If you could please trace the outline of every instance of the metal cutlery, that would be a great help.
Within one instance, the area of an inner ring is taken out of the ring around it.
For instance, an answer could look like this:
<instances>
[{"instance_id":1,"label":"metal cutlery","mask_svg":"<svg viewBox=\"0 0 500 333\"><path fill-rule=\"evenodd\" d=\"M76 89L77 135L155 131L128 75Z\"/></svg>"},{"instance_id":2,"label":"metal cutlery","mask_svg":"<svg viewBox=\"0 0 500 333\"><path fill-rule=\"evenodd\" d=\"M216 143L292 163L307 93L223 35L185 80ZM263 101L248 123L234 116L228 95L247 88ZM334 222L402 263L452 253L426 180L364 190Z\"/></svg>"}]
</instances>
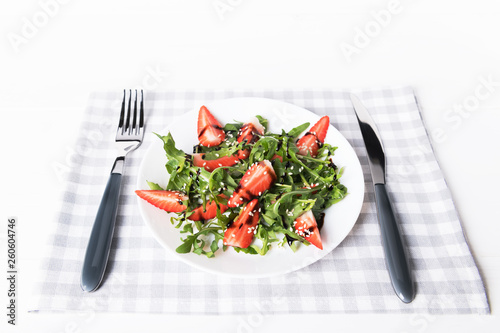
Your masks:
<instances>
[{"instance_id":1,"label":"metal cutlery","mask_svg":"<svg viewBox=\"0 0 500 333\"><path fill-rule=\"evenodd\" d=\"M126 92L125 89L121 109L119 123L115 140L118 151L118 155L115 160L103 195L96 216L87 247L82 269L81 280L81 287L84 292L92 292L99 288L104 276L109 255L115 224L119 200L122 177L124 171L125 159L128 153L134 150L141 145L144 135L144 117L143 90L140 91L140 102L139 111L137 102L138 94L135 89L135 98L132 107L132 91L129 89L128 100L128 104L126 100Z\"/></svg>"},{"instance_id":2,"label":"metal cutlery","mask_svg":"<svg viewBox=\"0 0 500 333\"><path fill-rule=\"evenodd\" d=\"M365 107L355 95L351 94L350 96L358 121L368 155L368 160L374 185L378 219L381 231L382 243L384 250L386 264L394 290L398 297L405 303L409 303L415 298L415 290L412 278L409 264L400 232L385 185L386 181L385 176L386 167L385 154L380 135L376 126L373 120Z\"/></svg>"}]
</instances>

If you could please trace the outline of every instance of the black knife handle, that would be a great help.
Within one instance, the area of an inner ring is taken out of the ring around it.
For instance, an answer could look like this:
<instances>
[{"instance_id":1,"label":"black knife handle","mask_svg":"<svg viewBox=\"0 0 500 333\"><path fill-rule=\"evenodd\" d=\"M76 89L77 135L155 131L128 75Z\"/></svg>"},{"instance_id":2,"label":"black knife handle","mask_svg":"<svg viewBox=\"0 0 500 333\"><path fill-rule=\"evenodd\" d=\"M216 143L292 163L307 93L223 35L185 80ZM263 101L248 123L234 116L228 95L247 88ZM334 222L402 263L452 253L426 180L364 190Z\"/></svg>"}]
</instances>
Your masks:
<instances>
[{"instance_id":1,"label":"black knife handle","mask_svg":"<svg viewBox=\"0 0 500 333\"><path fill-rule=\"evenodd\" d=\"M82 269L81 284L82 291L90 292L95 291L99 286L103 278L107 263L113 235L119 198L122 174L117 173L111 173L108 181L94 222L87 248Z\"/></svg>"},{"instance_id":2,"label":"black knife handle","mask_svg":"<svg viewBox=\"0 0 500 333\"><path fill-rule=\"evenodd\" d=\"M392 285L395 292L404 303L409 303L415 298L415 291L408 260L403 245L401 236L392 207L391 203L384 184L375 184L374 187L378 215L378 219L381 231L382 240L385 256L386 265L390 275Z\"/></svg>"}]
</instances>

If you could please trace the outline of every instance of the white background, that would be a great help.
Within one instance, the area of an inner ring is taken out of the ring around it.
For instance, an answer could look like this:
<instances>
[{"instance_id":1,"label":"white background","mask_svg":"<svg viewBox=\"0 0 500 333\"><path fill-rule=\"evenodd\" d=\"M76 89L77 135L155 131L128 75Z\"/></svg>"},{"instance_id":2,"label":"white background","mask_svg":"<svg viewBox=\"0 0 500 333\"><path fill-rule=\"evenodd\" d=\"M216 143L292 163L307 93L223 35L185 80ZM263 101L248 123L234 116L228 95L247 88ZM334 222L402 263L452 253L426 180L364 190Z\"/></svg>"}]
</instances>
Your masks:
<instances>
[{"instance_id":1,"label":"white background","mask_svg":"<svg viewBox=\"0 0 500 333\"><path fill-rule=\"evenodd\" d=\"M442 332L498 331L500 324L500 248L498 244L500 215L500 179L497 172L500 160L498 125L500 121L500 8L497 1L462 1L400 0L390 16L383 16L383 26L375 20L374 13L392 8L389 0L363 1L269 1L259 0L83 1L4 1L0 15L0 57L1 191L1 253L6 253L6 218L12 215L19 217L18 238L20 266L18 326L8 330L45 332L172 331L237 332L245 316L232 317L110 314L96 314L90 317L70 313L34 314L26 312L43 247L58 208L58 198L64 186L53 166L58 163L64 164L76 135L88 95L91 91L142 87L150 89L191 88L307 88L317 87L345 89L407 84L415 88L429 133L442 132L433 145L460 214L471 248L487 287L492 316L370 315L346 315L260 316L252 319L254 332L303 331ZM0 327L6 327L5 306L7 285L2 273L0 288ZM348 43L357 49L349 58L340 49ZM358 31L368 29L371 37L363 39ZM216 11L216 4L226 4L225 12ZM488 78L495 83L487 88L481 80ZM6 255L1 254L0 266L5 267ZM44 11L42 3L51 3Z\"/></svg>"}]
</instances>

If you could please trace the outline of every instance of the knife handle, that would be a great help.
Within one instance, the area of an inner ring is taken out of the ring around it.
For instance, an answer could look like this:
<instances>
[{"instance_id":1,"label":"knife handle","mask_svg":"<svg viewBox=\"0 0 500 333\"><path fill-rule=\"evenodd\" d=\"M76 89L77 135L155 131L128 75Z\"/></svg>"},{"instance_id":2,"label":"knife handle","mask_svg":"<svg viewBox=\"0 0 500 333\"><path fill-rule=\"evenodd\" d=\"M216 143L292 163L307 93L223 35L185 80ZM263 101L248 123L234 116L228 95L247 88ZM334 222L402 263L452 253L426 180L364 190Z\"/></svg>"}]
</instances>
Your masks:
<instances>
[{"instance_id":1,"label":"knife handle","mask_svg":"<svg viewBox=\"0 0 500 333\"><path fill-rule=\"evenodd\" d=\"M381 231L382 240L385 256L386 265L390 276L392 285L397 296L405 303L409 303L415 298L415 291L408 260L406 255L401 236L386 188L384 184L375 184L374 187L378 215L378 219Z\"/></svg>"},{"instance_id":2,"label":"knife handle","mask_svg":"<svg viewBox=\"0 0 500 333\"><path fill-rule=\"evenodd\" d=\"M81 281L81 287L84 292L93 292L99 287L105 272L113 236L117 211L118 206L122 175L119 173L111 173L106 186L94 223L86 251L82 270Z\"/></svg>"}]
</instances>

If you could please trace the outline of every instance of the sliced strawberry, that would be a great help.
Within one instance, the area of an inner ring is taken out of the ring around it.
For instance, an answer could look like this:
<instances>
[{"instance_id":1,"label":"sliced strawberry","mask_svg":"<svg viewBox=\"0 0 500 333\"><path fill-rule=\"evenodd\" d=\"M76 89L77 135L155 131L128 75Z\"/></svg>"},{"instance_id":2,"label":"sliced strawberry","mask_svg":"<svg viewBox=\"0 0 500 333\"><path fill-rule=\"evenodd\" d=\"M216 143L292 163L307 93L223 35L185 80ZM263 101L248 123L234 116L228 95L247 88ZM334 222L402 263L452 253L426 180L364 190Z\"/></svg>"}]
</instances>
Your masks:
<instances>
[{"instance_id":1,"label":"sliced strawberry","mask_svg":"<svg viewBox=\"0 0 500 333\"><path fill-rule=\"evenodd\" d=\"M239 161L239 157L229 156L224 156L214 160L207 160L203 159L203 153L194 153L196 154L192 154L193 158L193 165L198 167L202 167L206 169L206 170L210 172L219 167L227 166L231 166L235 164Z\"/></svg>"},{"instance_id":2,"label":"sliced strawberry","mask_svg":"<svg viewBox=\"0 0 500 333\"><path fill-rule=\"evenodd\" d=\"M300 139L298 140L297 145L299 149L299 154L305 156L309 153L312 157L316 157L318 150L324 142L328 130L329 124L329 116L323 116L316 124L312 126L310 130Z\"/></svg>"},{"instance_id":3,"label":"sliced strawberry","mask_svg":"<svg viewBox=\"0 0 500 333\"><path fill-rule=\"evenodd\" d=\"M328 116L324 116L314 125L313 126L308 132L314 135L315 135L320 142L323 143L327 133L329 126L329 118Z\"/></svg>"},{"instance_id":4,"label":"sliced strawberry","mask_svg":"<svg viewBox=\"0 0 500 333\"><path fill-rule=\"evenodd\" d=\"M303 237L312 244L318 248L322 250L323 248L320 234L317 225L315 218L311 210L310 210L300 215L295 221L294 224L295 232L299 235Z\"/></svg>"},{"instance_id":5,"label":"sliced strawberry","mask_svg":"<svg viewBox=\"0 0 500 333\"><path fill-rule=\"evenodd\" d=\"M241 128L238 133L239 133L237 140L238 142L239 143L246 139L248 144L255 142L258 138L257 134L259 135L263 135L264 133L264 128L260 123L256 117L251 118L249 122L245 123Z\"/></svg>"},{"instance_id":6,"label":"sliced strawberry","mask_svg":"<svg viewBox=\"0 0 500 333\"><path fill-rule=\"evenodd\" d=\"M247 144L251 144L258 140L258 135L264 135L264 127L260 123L256 117L254 117L248 121L250 122L245 123L241 128L238 133L239 133L237 140L238 144L245 140ZM237 157L242 160L248 158L250 154L250 150L239 150Z\"/></svg>"},{"instance_id":7,"label":"sliced strawberry","mask_svg":"<svg viewBox=\"0 0 500 333\"><path fill-rule=\"evenodd\" d=\"M276 159L280 160L280 162L283 162L283 157L279 155L275 154L271 159L271 160L275 160Z\"/></svg>"},{"instance_id":8,"label":"sliced strawberry","mask_svg":"<svg viewBox=\"0 0 500 333\"><path fill-rule=\"evenodd\" d=\"M225 138L225 133L223 130L221 125L204 105L199 109L198 122L198 136L200 145L211 147L219 145Z\"/></svg>"},{"instance_id":9,"label":"sliced strawberry","mask_svg":"<svg viewBox=\"0 0 500 333\"><path fill-rule=\"evenodd\" d=\"M203 205L201 205L195 209L193 210L193 214L188 217L189 220L198 221L207 220L215 218L217 214L217 204L213 201L209 201L206 205L206 209L204 212L203 207ZM228 208L227 205L221 204L220 205L220 210L221 214L225 212ZM226 198L228 197L222 194L217 197L228 199Z\"/></svg>"},{"instance_id":10,"label":"sliced strawberry","mask_svg":"<svg viewBox=\"0 0 500 333\"><path fill-rule=\"evenodd\" d=\"M223 242L224 245L234 246L242 248L247 248L251 243L255 234L259 220L258 204L258 200L254 199L244 206L240 214L230 225L225 231Z\"/></svg>"},{"instance_id":11,"label":"sliced strawberry","mask_svg":"<svg viewBox=\"0 0 500 333\"><path fill-rule=\"evenodd\" d=\"M239 150L237 156L240 160L243 160L249 157L250 153L251 152L247 149L243 150Z\"/></svg>"},{"instance_id":12,"label":"sliced strawberry","mask_svg":"<svg viewBox=\"0 0 500 333\"><path fill-rule=\"evenodd\" d=\"M183 201L189 199L185 194L178 191L151 190L136 190L135 193L140 197L156 207L164 210L168 212L180 212L184 211L187 207L183 203Z\"/></svg>"},{"instance_id":13,"label":"sliced strawberry","mask_svg":"<svg viewBox=\"0 0 500 333\"><path fill-rule=\"evenodd\" d=\"M250 167L242 178L238 186L228 202L228 207L236 207L245 202L250 201L253 197L260 196L265 190L269 189L276 180L276 175L270 161L264 159L263 161L255 163Z\"/></svg>"}]
</instances>

